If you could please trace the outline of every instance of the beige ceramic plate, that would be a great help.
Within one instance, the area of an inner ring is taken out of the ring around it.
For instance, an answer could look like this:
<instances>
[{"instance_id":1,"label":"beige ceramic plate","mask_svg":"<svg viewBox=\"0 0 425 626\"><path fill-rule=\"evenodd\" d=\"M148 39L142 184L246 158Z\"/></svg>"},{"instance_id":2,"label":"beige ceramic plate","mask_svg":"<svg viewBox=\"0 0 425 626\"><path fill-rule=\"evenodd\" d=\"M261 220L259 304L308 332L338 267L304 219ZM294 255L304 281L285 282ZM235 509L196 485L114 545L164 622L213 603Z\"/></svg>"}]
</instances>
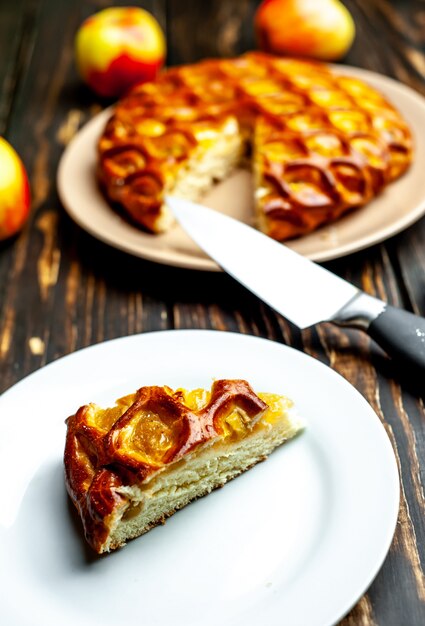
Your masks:
<instances>
[{"instance_id":1,"label":"beige ceramic plate","mask_svg":"<svg viewBox=\"0 0 425 626\"><path fill-rule=\"evenodd\" d=\"M391 185L376 199L368 205L330 225L326 226L311 234L288 243L289 247L315 261L327 261L360 250L385 239L409 226L425 213L425 187L423 183L425 167L425 138L423 134L425 123L425 100L411 89L389 78L361 69L344 66L334 68L339 72L363 79L385 94L402 113L412 128L416 144L416 153L414 163L405 176ZM111 112L107 109L89 122L76 136L67 148L60 162L58 173L58 188L61 199L70 216L83 228L97 238L115 247L137 256L161 263L193 269L215 271L219 270L218 266L197 247L178 225L163 235L153 235L145 233L126 221L113 210L99 191L95 176L97 140ZM205 204L252 224L254 212L253 208L251 178L249 172L240 170L225 181L216 186L204 199Z\"/></svg>"}]
</instances>

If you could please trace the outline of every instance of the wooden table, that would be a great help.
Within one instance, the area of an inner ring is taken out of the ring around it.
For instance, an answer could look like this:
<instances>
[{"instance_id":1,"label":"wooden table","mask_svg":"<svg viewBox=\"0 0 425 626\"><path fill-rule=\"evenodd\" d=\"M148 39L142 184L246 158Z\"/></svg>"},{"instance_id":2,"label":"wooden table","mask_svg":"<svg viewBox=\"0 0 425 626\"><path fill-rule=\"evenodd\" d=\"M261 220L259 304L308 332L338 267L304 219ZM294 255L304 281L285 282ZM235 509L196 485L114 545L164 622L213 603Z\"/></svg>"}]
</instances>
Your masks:
<instances>
[{"instance_id":1,"label":"wooden table","mask_svg":"<svg viewBox=\"0 0 425 626\"><path fill-rule=\"evenodd\" d=\"M28 226L18 238L0 245L0 392L26 375L61 356L103 340L146 331L175 328L202 328L234 331L266 337L302 350L334 368L355 386L371 404L382 421L394 447L401 476L401 508L395 537L386 561L372 586L341 624L345 626L422 626L425 622L425 517L424 512L425 454L425 422L423 395L400 377L383 353L359 331L338 329L325 324L300 332L224 274L210 274L156 265L128 256L93 239L68 219L58 199L55 184L56 168L63 149L78 129L104 106L78 79L73 61L73 42L76 29L85 17L108 4L105 0L2 0L0 7L0 130L21 154L30 175L33 198L32 216ZM351 0L347 3L356 21L358 36L346 62L393 76L425 94L425 5L422 1ZM207 55L232 55L253 47L252 18L258 2L247 0L184 0L150 0L141 4L156 15L168 35L169 64L193 61ZM390 303L425 315L425 218L400 235L360 253L326 264L331 270Z\"/></svg>"}]
</instances>

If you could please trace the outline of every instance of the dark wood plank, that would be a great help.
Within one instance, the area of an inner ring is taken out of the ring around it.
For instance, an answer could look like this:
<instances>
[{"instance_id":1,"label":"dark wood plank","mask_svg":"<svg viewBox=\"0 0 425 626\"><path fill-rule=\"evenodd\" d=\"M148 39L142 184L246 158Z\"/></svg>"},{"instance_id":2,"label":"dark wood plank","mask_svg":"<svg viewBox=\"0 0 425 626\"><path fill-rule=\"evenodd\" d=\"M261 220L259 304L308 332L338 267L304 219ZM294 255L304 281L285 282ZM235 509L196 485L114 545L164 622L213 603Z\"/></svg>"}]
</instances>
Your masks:
<instances>
[{"instance_id":1,"label":"dark wood plank","mask_svg":"<svg viewBox=\"0 0 425 626\"><path fill-rule=\"evenodd\" d=\"M169 0L167 4L169 53L169 63L174 64L179 64L191 62L210 56L232 56L253 48L253 28L252 24L254 12L259 3L251 0L238 0L238 2L229 2L214 0L210 2L200 2L193 0L182 2L178 0Z\"/></svg>"},{"instance_id":2,"label":"dark wood plank","mask_svg":"<svg viewBox=\"0 0 425 626\"><path fill-rule=\"evenodd\" d=\"M27 38L30 33L30 19L33 12L33 6L30 11L24 11L24 0L4 0L1 10L0 33L0 135L4 135L13 100L14 93L17 88L18 82L24 68L29 42Z\"/></svg>"}]
</instances>

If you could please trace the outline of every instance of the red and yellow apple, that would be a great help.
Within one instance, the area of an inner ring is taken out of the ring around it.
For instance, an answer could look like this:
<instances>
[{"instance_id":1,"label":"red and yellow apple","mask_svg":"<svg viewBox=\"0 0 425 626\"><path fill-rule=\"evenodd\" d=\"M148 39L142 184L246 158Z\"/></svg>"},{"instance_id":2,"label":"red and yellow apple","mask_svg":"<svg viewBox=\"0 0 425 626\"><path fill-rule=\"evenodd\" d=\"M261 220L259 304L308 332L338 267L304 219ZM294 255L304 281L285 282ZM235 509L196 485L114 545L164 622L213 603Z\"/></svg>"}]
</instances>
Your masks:
<instances>
[{"instance_id":1,"label":"red and yellow apple","mask_svg":"<svg viewBox=\"0 0 425 626\"><path fill-rule=\"evenodd\" d=\"M337 60L346 54L352 44L355 34L355 25L351 15L345 6L338 0L264 0L257 10L255 18L255 24L259 46L265 51L277 54L306 57L326 61Z\"/></svg>"},{"instance_id":2,"label":"red and yellow apple","mask_svg":"<svg viewBox=\"0 0 425 626\"><path fill-rule=\"evenodd\" d=\"M30 207L30 190L27 175L23 165L19 157L16 152L6 140L0 137L0 240L5 239L17 233L22 227L28 218Z\"/></svg>"},{"instance_id":3,"label":"red and yellow apple","mask_svg":"<svg viewBox=\"0 0 425 626\"><path fill-rule=\"evenodd\" d=\"M75 47L77 66L84 81L99 95L105 97L119 97L135 84L154 79L164 63L166 48L165 38L159 24L151 14L141 8L133 7L111 7L96 13L83 22L76 35Z\"/></svg>"}]
</instances>

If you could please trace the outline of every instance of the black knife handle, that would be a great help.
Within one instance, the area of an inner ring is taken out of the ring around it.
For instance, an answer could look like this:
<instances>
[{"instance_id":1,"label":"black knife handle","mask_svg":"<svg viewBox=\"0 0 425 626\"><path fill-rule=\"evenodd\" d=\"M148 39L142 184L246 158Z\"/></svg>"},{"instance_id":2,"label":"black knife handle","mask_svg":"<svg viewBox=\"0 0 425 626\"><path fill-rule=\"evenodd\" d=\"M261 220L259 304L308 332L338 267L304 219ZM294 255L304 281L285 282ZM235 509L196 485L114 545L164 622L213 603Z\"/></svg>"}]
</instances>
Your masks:
<instances>
[{"instance_id":1,"label":"black knife handle","mask_svg":"<svg viewBox=\"0 0 425 626\"><path fill-rule=\"evenodd\" d=\"M386 351L389 356L395 360L398 365L407 366L413 373L413 369L419 374L425 375L425 318L413 314L404 310L387 305L383 311L370 324L367 330L368 334Z\"/></svg>"}]
</instances>

